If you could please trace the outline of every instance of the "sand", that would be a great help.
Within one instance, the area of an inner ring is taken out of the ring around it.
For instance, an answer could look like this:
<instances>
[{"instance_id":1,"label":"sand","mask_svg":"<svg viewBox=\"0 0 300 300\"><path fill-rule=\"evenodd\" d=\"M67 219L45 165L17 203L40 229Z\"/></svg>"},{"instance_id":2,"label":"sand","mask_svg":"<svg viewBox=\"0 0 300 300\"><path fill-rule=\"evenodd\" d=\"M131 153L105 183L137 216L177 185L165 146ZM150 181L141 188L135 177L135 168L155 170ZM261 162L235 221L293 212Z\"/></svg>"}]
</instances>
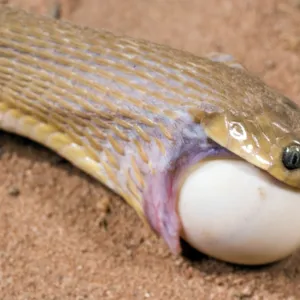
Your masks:
<instances>
[{"instance_id":1,"label":"sand","mask_svg":"<svg viewBox=\"0 0 300 300\"><path fill-rule=\"evenodd\" d=\"M153 299L157 300L176 299L289 299L300 299L300 252L276 264L257 268L240 267L224 263L186 249L184 255L177 257L171 255L164 242L153 235L141 222L134 211L121 199L46 148L28 140L0 131L0 300L63 299L89 300L98 299ZM143 38L200 54L212 51L220 51L231 53L252 72L258 75L270 85L300 103L300 1L258 0L231 1L211 0L89 0L75 2L60 0L61 18L93 27L101 27L115 32ZM40 13L46 13L55 8L55 1L4 1Z\"/></svg>"}]
</instances>

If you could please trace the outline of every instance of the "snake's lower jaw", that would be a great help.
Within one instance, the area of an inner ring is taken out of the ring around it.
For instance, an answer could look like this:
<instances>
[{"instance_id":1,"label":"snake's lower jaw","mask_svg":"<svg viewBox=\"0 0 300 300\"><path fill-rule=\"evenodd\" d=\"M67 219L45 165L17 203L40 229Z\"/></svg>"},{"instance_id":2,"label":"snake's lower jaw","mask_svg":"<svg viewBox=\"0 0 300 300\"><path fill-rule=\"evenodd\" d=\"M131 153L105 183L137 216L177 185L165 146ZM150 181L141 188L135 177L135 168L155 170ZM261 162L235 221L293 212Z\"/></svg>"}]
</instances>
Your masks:
<instances>
[{"instance_id":1,"label":"snake's lower jaw","mask_svg":"<svg viewBox=\"0 0 300 300\"><path fill-rule=\"evenodd\" d=\"M216 159L201 162L197 168L192 170L181 187L178 203L178 210L182 225L182 237L192 246L201 252L221 260L233 263L248 265L257 265L271 263L282 259L292 254L300 245L300 192L289 188L273 179L266 173L243 161L228 159Z\"/></svg>"}]
</instances>

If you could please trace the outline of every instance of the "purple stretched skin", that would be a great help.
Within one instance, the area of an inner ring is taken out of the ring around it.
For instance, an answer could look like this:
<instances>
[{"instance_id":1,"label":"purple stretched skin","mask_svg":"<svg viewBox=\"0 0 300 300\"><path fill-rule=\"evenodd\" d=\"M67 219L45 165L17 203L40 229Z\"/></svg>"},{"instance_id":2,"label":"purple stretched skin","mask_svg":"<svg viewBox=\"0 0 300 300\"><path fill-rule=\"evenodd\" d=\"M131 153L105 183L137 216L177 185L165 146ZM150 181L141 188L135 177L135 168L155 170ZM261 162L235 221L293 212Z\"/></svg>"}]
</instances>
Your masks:
<instances>
[{"instance_id":1,"label":"purple stretched skin","mask_svg":"<svg viewBox=\"0 0 300 300\"><path fill-rule=\"evenodd\" d=\"M204 159L210 157L210 158L223 156L224 157L233 157L234 155L226 149L220 146L208 138L199 124L195 124L189 128L190 130L189 134L181 133L181 137L177 141L181 141L181 145L176 145L175 148L179 148L178 152L171 148L168 154L171 158L169 163L165 169L154 175L147 175L147 187L143 194L143 207L147 218L152 228L157 234L163 238L169 247L173 254L177 254L181 251L180 242L180 234L181 224L177 209L177 205L180 180L188 168L198 163ZM191 134L192 132L197 133L196 135Z\"/></svg>"}]
</instances>

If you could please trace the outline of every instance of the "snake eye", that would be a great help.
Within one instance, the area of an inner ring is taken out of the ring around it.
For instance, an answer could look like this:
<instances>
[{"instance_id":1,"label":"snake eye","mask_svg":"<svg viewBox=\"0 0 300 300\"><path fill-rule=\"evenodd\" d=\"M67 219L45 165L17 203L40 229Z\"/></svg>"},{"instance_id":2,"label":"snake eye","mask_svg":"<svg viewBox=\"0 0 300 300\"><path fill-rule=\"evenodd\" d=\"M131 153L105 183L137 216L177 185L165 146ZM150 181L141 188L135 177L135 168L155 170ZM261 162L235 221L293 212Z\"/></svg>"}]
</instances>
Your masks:
<instances>
[{"instance_id":1,"label":"snake eye","mask_svg":"<svg viewBox=\"0 0 300 300\"><path fill-rule=\"evenodd\" d=\"M287 170L292 170L300 168L300 145L293 144L286 147L284 149L282 157L282 161Z\"/></svg>"}]
</instances>

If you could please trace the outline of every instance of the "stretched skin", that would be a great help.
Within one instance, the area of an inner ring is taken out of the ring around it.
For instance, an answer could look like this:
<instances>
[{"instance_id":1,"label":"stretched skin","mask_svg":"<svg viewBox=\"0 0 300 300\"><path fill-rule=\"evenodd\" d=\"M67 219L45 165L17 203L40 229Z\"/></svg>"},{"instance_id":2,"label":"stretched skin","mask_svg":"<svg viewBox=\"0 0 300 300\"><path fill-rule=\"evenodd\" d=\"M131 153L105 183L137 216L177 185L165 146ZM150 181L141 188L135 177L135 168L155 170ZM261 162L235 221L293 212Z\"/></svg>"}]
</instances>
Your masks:
<instances>
[{"instance_id":1,"label":"stretched skin","mask_svg":"<svg viewBox=\"0 0 300 300\"><path fill-rule=\"evenodd\" d=\"M94 30L4 7L0 12L0 128L32 139L52 149L123 197L152 228L155 232L162 236L175 254L179 252L180 221L176 209L177 195L187 167L206 157L236 156L264 170L277 179L294 188L300 188L300 170L289 171L283 166L281 157L284 147L293 144L300 144L300 109L295 103L270 88L239 65L214 57L199 57L161 45L114 35L108 32Z\"/></svg>"}]
</instances>

